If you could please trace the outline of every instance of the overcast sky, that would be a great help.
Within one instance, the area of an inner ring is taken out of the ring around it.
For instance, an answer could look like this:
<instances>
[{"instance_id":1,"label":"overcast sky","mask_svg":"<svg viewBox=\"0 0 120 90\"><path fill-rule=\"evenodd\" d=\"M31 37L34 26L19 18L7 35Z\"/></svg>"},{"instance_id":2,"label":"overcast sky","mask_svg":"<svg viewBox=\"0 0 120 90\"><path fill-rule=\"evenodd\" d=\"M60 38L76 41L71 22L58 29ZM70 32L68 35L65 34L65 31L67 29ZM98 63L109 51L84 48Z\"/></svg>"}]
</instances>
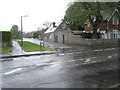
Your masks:
<instances>
[{"instance_id":1,"label":"overcast sky","mask_svg":"<svg viewBox=\"0 0 120 90\"><path fill-rule=\"evenodd\" d=\"M0 16L0 31L9 31L14 24L18 25L20 30L20 27L21 23L20 18L21 16L28 15L28 17L23 17L23 31L28 32L37 30L38 27L43 27L43 23L47 21L52 22L57 22L64 18L65 12L67 8L67 3L68 5L69 0L0 0L0 13L1 11Z\"/></svg>"}]
</instances>

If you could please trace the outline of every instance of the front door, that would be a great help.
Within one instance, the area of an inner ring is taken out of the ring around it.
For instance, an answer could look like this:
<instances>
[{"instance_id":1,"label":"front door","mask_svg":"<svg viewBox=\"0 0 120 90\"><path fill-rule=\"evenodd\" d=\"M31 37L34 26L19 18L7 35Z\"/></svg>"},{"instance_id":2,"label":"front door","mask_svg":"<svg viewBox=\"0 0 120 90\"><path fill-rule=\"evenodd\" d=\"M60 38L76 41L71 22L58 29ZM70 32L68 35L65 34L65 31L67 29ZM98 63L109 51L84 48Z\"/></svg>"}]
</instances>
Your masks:
<instances>
[{"instance_id":1,"label":"front door","mask_svg":"<svg viewBox=\"0 0 120 90\"><path fill-rule=\"evenodd\" d=\"M54 40L55 43L58 43L58 37L59 36L55 35Z\"/></svg>"},{"instance_id":2,"label":"front door","mask_svg":"<svg viewBox=\"0 0 120 90\"><path fill-rule=\"evenodd\" d=\"M65 36L63 34L63 45L65 42Z\"/></svg>"}]
</instances>

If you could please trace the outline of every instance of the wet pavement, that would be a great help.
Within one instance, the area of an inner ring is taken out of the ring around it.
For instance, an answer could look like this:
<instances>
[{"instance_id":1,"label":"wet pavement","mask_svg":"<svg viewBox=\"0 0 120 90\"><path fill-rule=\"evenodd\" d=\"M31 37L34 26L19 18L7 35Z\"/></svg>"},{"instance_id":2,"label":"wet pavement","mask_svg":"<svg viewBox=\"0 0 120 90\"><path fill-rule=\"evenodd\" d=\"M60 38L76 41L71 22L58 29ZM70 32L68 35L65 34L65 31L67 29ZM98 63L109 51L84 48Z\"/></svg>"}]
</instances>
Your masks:
<instances>
[{"instance_id":1,"label":"wet pavement","mask_svg":"<svg viewBox=\"0 0 120 90\"><path fill-rule=\"evenodd\" d=\"M94 49L86 47L79 46L71 47L66 45L65 47L60 45L61 47L58 49L62 51L60 52L55 54L47 55L40 55L25 57L10 58L2 59L2 61L0 65L2 64L2 70L0 74L2 74L2 87L5 88L112 88L119 85L118 78L118 72L120 69L118 66L120 63L119 64L118 53L118 48L112 48L98 49ZM53 47L58 48L58 46L54 46L56 45L54 43ZM35 41L38 42L40 41Z\"/></svg>"},{"instance_id":2,"label":"wet pavement","mask_svg":"<svg viewBox=\"0 0 120 90\"><path fill-rule=\"evenodd\" d=\"M12 41L12 49L10 53L8 54L2 54L2 57L12 56L17 55L21 55L25 53L20 46L16 41Z\"/></svg>"},{"instance_id":3,"label":"wet pavement","mask_svg":"<svg viewBox=\"0 0 120 90\"><path fill-rule=\"evenodd\" d=\"M12 41L12 44L13 46L11 54L14 55L20 55L25 53L20 46L16 41Z\"/></svg>"}]
</instances>

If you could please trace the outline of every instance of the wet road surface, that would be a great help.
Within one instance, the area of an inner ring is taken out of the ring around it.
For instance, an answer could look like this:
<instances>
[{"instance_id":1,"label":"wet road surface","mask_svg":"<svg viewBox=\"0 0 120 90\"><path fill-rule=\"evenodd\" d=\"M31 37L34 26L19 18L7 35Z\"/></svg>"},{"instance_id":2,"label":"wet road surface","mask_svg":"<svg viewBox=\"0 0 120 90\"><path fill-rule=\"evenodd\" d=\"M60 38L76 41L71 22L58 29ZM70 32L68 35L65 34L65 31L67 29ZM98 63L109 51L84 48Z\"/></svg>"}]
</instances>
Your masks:
<instances>
[{"instance_id":1,"label":"wet road surface","mask_svg":"<svg viewBox=\"0 0 120 90\"><path fill-rule=\"evenodd\" d=\"M120 70L118 66L119 62L118 61L118 48L95 49L92 49L84 47L77 47L73 49L62 49L62 52L60 53L49 55L32 56L26 57L11 58L3 59L3 60L0 65L2 64L2 74L2 87L5 88L107 88L117 86L119 85L118 78L118 70Z\"/></svg>"}]
</instances>

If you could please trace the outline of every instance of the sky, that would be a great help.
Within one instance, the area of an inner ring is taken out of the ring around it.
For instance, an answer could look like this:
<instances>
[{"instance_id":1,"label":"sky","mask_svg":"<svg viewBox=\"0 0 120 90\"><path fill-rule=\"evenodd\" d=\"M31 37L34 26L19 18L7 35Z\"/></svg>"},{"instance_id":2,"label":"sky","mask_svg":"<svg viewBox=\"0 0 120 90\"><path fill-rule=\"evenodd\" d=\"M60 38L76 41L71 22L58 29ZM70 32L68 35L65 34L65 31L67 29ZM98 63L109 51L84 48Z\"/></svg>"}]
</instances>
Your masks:
<instances>
[{"instance_id":1,"label":"sky","mask_svg":"<svg viewBox=\"0 0 120 90\"><path fill-rule=\"evenodd\" d=\"M48 22L57 22L61 21L62 18L63 20L65 13L65 12L67 8L68 3L73 1L75 0L0 0L0 31L10 31L10 29L11 29L13 25L18 25L20 31L21 27L21 16L28 15L28 17L23 17L23 31L25 32L29 32L38 30L39 26L40 28L44 28L43 23ZM95 1L93 0L77 0L80 1Z\"/></svg>"},{"instance_id":2,"label":"sky","mask_svg":"<svg viewBox=\"0 0 120 90\"><path fill-rule=\"evenodd\" d=\"M60 19L63 19L65 14L66 8L67 10L67 5L69 2L69 0L0 0L0 13L1 11L0 16L0 31L10 31L10 29L11 29L13 25L18 25L20 31L21 25L21 16L28 15L28 17L24 17L22 18L23 20L23 31L26 32L36 31L38 28L39 27L43 28L44 27L43 24L44 23L47 21L48 22L58 22L62 20Z\"/></svg>"}]
</instances>

